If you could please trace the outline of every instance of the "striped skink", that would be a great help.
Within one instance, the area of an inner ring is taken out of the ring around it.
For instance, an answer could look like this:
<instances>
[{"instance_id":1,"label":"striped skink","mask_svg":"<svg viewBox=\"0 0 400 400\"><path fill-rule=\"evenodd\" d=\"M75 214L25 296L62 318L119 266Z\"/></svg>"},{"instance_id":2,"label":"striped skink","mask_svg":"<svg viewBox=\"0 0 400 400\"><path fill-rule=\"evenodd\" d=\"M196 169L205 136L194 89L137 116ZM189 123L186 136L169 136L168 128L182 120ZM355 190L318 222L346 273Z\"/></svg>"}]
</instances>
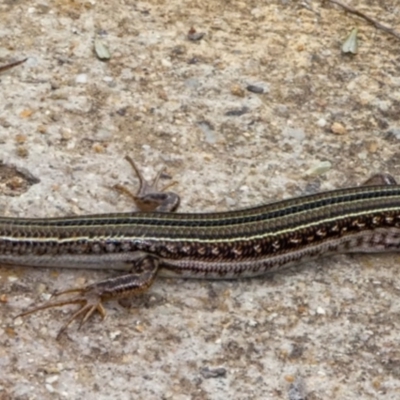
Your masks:
<instances>
[{"instance_id":1,"label":"striped skink","mask_svg":"<svg viewBox=\"0 0 400 400\"><path fill-rule=\"evenodd\" d=\"M136 295L149 288L157 274L176 277L208 279L254 277L302 261L337 253L400 251L400 187L390 175L376 175L362 186L336 190L300 197L242 210L213 213L172 213L179 203L179 197L173 193L156 190L159 174L151 186L145 182L132 160L127 157L140 178L140 188L137 194L130 193L125 187L117 186L119 190L129 194L144 212L123 213L41 219L13 218L0 218L0 263L18 265L107 269L122 270L122 275L80 288L59 292L54 296L69 295L64 298L57 298L19 314L26 315L42 309L70 304L80 305L61 328L58 337L74 319L80 318L83 323L97 310L104 318L105 312L102 303L109 299Z\"/></svg>"}]
</instances>

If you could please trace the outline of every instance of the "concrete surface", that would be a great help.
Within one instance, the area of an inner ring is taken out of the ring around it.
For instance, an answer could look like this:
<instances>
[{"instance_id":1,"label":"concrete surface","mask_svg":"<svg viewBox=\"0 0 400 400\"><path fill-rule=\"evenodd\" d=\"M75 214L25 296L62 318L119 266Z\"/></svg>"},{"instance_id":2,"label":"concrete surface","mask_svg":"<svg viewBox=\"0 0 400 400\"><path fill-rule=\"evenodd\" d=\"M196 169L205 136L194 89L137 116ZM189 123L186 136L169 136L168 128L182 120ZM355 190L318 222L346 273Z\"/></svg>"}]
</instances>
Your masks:
<instances>
[{"instance_id":1,"label":"concrete surface","mask_svg":"<svg viewBox=\"0 0 400 400\"><path fill-rule=\"evenodd\" d=\"M0 211L2 215L40 217L132 210L131 202L108 188L117 183L138 185L123 155L130 154L151 178L162 165L179 184L174 187L182 196L182 211L226 210L362 182L375 172L386 171L400 178L400 74L399 41L327 2L309 1L118 1L41 1L5 1L0 3L0 65L28 56L26 63L0 75L0 158L4 164L0 169ZM296 399L400 399L400 307L399 254L339 256L313 262L262 279L216 282L158 280L149 292L126 308L114 303L107 304L108 318L101 324L97 315L78 331L75 324L58 343L54 336L72 308L44 311L22 319L13 317L34 302L46 300L52 291L107 278L112 272L0 267L0 399ZM362 0L349 3L384 23L400 30L400 5L398 1L370 2ZM344 57L339 46L354 26L359 28L359 54ZM110 48L111 59L105 63L97 59L92 47L96 35ZM41 182L35 183L13 167L24 168ZM250 84L263 88L262 94L246 90Z\"/></svg>"}]
</instances>

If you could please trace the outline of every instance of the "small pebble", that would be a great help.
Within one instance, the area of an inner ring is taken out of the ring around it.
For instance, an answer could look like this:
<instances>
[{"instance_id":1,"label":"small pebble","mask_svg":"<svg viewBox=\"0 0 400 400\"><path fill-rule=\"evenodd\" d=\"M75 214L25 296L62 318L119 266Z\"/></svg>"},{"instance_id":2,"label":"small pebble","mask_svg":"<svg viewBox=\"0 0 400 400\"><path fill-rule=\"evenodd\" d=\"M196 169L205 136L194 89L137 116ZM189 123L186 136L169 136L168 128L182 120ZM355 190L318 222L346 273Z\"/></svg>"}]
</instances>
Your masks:
<instances>
[{"instance_id":1,"label":"small pebble","mask_svg":"<svg viewBox=\"0 0 400 400\"><path fill-rule=\"evenodd\" d=\"M111 332L110 332L109 336L111 340L115 340L117 338L121 335L121 331L119 330Z\"/></svg>"},{"instance_id":2,"label":"small pebble","mask_svg":"<svg viewBox=\"0 0 400 400\"><path fill-rule=\"evenodd\" d=\"M19 146L18 146L16 150L16 153L18 157L25 158L27 157L29 153L27 149L25 147Z\"/></svg>"},{"instance_id":3,"label":"small pebble","mask_svg":"<svg viewBox=\"0 0 400 400\"><path fill-rule=\"evenodd\" d=\"M45 386L48 392L50 393L54 393L55 390L54 390L53 386L49 384L45 384Z\"/></svg>"},{"instance_id":4,"label":"small pebble","mask_svg":"<svg viewBox=\"0 0 400 400\"><path fill-rule=\"evenodd\" d=\"M187 36L189 40L194 41L198 41L202 39L204 37L205 33L206 32L198 32L192 27L189 31Z\"/></svg>"},{"instance_id":5,"label":"small pebble","mask_svg":"<svg viewBox=\"0 0 400 400\"><path fill-rule=\"evenodd\" d=\"M227 371L226 369L222 367L215 368L203 367L200 372L201 374L205 379L222 377L226 377Z\"/></svg>"},{"instance_id":6,"label":"small pebble","mask_svg":"<svg viewBox=\"0 0 400 400\"><path fill-rule=\"evenodd\" d=\"M70 140L72 137L72 133L71 129L67 128L61 128L61 136L63 140Z\"/></svg>"},{"instance_id":7,"label":"small pebble","mask_svg":"<svg viewBox=\"0 0 400 400\"><path fill-rule=\"evenodd\" d=\"M15 139L17 143L18 144L22 144L26 142L27 138L27 136L23 134L17 134L15 137Z\"/></svg>"},{"instance_id":8,"label":"small pebble","mask_svg":"<svg viewBox=\"0 0 400 400\"><path fill-rule=\"evenodd\" d=\"M28 118L32 115L34 111L30 109L23 109L25 110L21 111L20 116L23 118Z\"/></svg>"},{"instance_id":9,"label":"small pebble","mask_svg":"<svg viewBox=\"0 0 400 400\"><path fill-rule=\"evenodd\" d=\"M317 307L317 311L316 309L317 314L321 315L325 315L326 314L325 310L321 307Z\"/></svg>"},{"instance_id":10,"label":"small pebble","mask_svg":"<svg viewBox=\"0 0 400 400\"><path fill-rule=\"evenodd\" d=\"M331 129L332 133L339 135L343 135L347 133L347 132L346 128L340 123L336 122L332 124Z\"/></svg>"},{"instance_id":11,"label":"small pebble","mask_svg":"<svg viewBox=\"0 0 400 400\"><path fill-rule=\"evenodd\" d=\"M43 134L47 133L47 127L44 125L39 125L36 130L38 131L36 132Z\"/></svg>"},{"instance_id":12,"label":"small pebble","mask_svg":"<svg viewBox=\"0 0 400 400\"><path fill-rule=\"evenodd\" d=\"M88 79L87 74L80 74L76 76L75 81L77 83L83 83L81 84L87 83Z\"/></svg>"},{"instance_id":13,"label":"small pebble","mask_svg":"<svg viewBox=\"0 0 400 400\"><path fill-rule=\"evenodd\" d=\"M104 153L105 151L105 149L103 145L99 143L94 143L92 147L93 151L95 151L97 153Z\"/></svg>"},{"instance_id":14,"label":"small pebble","mask_svg":"<svg viewBox=\"0 0 400 400\"><path fill-rule=\"evenodd\" d=\"M243 106L243 107L239 109L235 109L227 111L225 114L227 116L240 116L248 112L249 112L249 108L245 106Z\"/></svg>"},{"instance_id":15,"label":"small pebble","mask_svg":"<svg viewBox=\"0 0 400 400\"><path fill-rule=\"evenodd\" d=\"M231 87L231 93L236 96L240 97L244 97L245 96L245 92L243 88L239 85L235 85Z\"/></svg>"},{"instance_id":16,"label":"small pebble","mask_svg":"<svg viewBox=\"0 0 400 400\"><path fill-rule=\"evenodd\" d=\"M59 379L59 375L52 375L50 376L49 376L45 379L46 383L51 384L52 384L58 381Z\"/></svg>"},{"instance_id":17,"label":"small pebble","mask_svg":"<svg viewBox=\"0 0 400 400\"><path fill-rule=\"evenodd\" d=\"M378 143L376 141L372 141L368 143L368 151L371 153L376 153L378 149Z\"/></svg>"},{"instance_id":18,"label":"small pebble","mask_svg":"<svg viewBox=\"0 0 400 400\"><path fill-rule=\"evenodd\" d=\"M251 92L258 94L260 94L264 93L264 88L259 86L253 85L251 85L251 84L247 86L246 89Z\"/></svg>"}]
</instances>

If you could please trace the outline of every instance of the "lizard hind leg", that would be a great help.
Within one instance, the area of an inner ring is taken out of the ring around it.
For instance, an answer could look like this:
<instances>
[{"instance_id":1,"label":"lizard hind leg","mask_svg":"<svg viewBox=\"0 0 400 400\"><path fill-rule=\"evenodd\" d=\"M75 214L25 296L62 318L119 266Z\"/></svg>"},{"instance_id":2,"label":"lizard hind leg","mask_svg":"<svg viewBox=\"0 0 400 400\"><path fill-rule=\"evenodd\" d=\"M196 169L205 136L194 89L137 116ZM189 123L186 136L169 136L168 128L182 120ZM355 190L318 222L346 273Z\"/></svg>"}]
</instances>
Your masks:
<instances>
[{"instance_id":1,"label":"lizard hind leg","mask_svg":"<svg viewBox=\"0 0 400 400\"><path fill-rule=\"evenodd\" d=\"M151 256L145 256L140 260L135 262L134 268L134 272L88 285L82 288L74 288L54 293L52 297L58 297L66 295L73 294L70 298L51 300L41 305L36 306L23 312L16 316L16 318L26 316L41 310L72 304L77 304L81 306L68 318L59 331L57 335L57 341L75 319L80 319L79 328L97 311L104 320L106 315L106 311L103 306L103 302L114 299L137 295L139 295L150 287L154 280L158 269L158 260Z\"/></svg>"}]
</instances>

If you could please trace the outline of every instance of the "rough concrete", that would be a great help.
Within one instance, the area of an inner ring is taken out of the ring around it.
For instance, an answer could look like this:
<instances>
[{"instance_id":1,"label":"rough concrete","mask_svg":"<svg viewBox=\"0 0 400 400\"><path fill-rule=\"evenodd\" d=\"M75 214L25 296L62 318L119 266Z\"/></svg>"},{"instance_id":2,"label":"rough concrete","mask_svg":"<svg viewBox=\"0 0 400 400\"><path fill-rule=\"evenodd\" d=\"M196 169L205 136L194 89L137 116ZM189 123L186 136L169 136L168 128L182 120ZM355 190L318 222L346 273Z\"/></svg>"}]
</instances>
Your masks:
<instances>
[{"instance_id":1,"label":"rough concrete","mask_svg":"<svg viewBox=\"0 0 400 400\"><path fill-rule=\"evenodd\" d=\"M42 217L131 210L131 202L108 188L117 183L138 185L122 156L130 154L151 178L162 165L179 184L174 187L182 196L182 211L226 210L342 186L358 184L377 171L387 171L400 178L400 74L399 41L329 3L284 1L107 1L45 1L6 1L0 4L0 65L28 56L26 63L0 75L0 159L5 163L0 181L0 213L7 216ZM104 279L113 273L92 271L0 267L0 399L287 399L296 395L294 386L303 386L308 399L398 399L400 395L400 357L399 254L330 257L260 279L217 282L158 280L149 292L126 309L115 303L107 304L108 317L102 324L96 316L78 331L75 324L59 342L53 338L71 308L49 310L21 319L12 318L30 304L47 299L52 291ZM353 6L395 28L400 26L399 1L374 2L352 1ZM359 26L359 53L355 56L343 56L339 46L354 26ZM107 62L98 61L92 49L96 34L108 45L112 58ZM26 169L41 182L36 183L15 172L12 166ZM189 34L206 33L198 42L187 39ZM263 88L262 94L246 90L248 84ZM324 173L313 174L324 161L329 163Z\"/></svg>"}]
</instances>

